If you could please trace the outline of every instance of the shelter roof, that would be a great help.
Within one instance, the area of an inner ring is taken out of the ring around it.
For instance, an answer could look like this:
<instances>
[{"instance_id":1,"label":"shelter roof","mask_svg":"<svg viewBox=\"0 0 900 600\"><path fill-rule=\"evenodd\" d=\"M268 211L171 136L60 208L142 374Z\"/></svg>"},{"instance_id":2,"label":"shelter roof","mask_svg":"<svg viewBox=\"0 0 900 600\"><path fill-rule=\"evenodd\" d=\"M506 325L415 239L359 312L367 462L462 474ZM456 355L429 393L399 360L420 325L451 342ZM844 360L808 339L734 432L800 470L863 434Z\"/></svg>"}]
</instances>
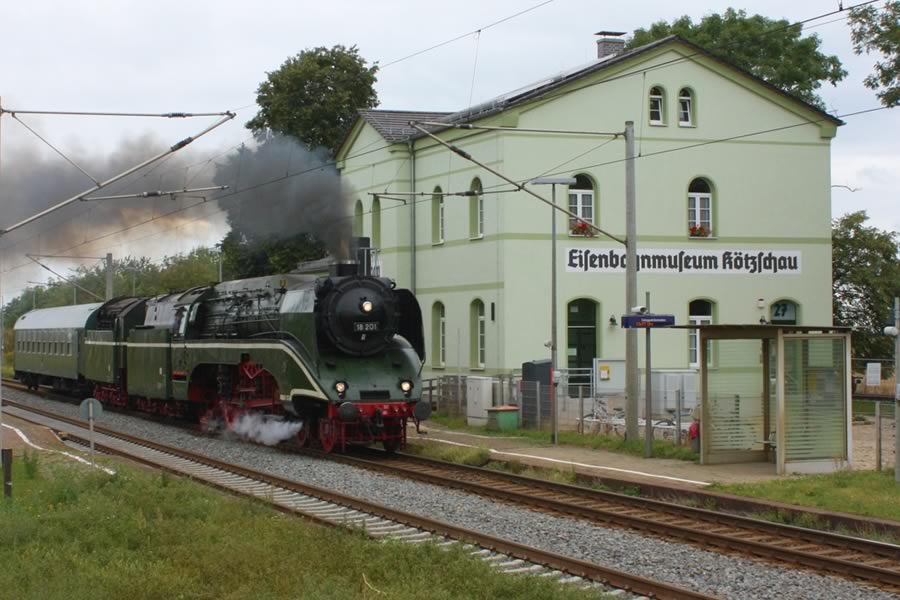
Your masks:
<instances>
[{"instance_id":1,"label":"shelter roof","mask_svg":"<svg viewBox=\"0 0 900 600\"><path fill-rule=\"evenodd\" d=\"M102 303L84 304L33 310L19 317L14 326L14 330L54 329L85 328L87 322L102 305Z\"/></svg>"}]
</instances>

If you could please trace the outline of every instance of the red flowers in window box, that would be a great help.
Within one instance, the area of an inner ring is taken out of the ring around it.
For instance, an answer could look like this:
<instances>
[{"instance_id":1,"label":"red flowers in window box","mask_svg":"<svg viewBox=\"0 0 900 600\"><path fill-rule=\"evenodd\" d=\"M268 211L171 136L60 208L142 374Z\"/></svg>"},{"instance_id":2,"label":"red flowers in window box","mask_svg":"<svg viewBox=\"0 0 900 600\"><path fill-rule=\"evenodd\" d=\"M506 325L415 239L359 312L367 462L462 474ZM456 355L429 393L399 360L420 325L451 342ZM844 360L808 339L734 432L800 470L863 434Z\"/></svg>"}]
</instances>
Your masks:
<instances>
[{"instance_id":1,"label":"red flowers in window box","mask_svg":"<svg viewBox=\"0 0 900 600\"><path fill-rule=\"evenodd\" d=\"M585 221L581 220L575 220L571 225L570 230L572 235L575 235L589 237L594 237L595 233L594 229Z\"/></svg>"},{"instance_id":2,"label":"red flowers in window box","mask_svg":"<svg viewBox=\"0 0 900 600\"><path fill-rule=\"evenodd\" d=\"M703 238L711 236L711 230L701 225L694 225L689 228L689 233L690 237L698 237Z\"/></svg>"}]
</instances>

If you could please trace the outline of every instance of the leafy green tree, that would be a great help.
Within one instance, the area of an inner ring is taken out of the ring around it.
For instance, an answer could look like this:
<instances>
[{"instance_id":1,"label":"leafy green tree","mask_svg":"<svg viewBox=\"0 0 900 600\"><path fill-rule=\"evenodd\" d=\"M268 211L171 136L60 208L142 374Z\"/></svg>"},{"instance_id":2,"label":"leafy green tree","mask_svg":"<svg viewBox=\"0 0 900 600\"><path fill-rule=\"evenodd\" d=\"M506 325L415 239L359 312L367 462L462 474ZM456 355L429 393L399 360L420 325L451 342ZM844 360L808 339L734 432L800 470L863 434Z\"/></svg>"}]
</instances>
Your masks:
<instances>
[{"instance_id":1,"label":"leafy green tree","mask_svg":"<svg viewBox=\"0 0 900 600\"><path fill-rule=\"evenodd\" d=\"M774 85L816 106L823 107L824 103L816 92L824 80L835 85L847 75L837 57L823 54L819 49L821 41L816 35L802 37L802 26L793 26L785 19L774 20L760 15L747 16L746 11L729 8L722 14L709 14L695 24L689 16L683 16L670 23L663 21L656 22L647 29L637 29L627 44L627 48L635 48L674 34L701 46Z\"/></svg>"},{"instance_id":2,"label":"leafy green tree","mask_svg":"<svg viewBox=\"0 0 900 600\"><path fill-rule=\"evenodd\" d=\"M327 255L324 245L308 233L300 233L287 238L267 240L254 236L250 238L234 229L223 239L222 249L225 272L228 278L239 279L287 272L296 268L299 263L322 258Z\"/></svg>"},{"instance_id":3,"label":"leafy green tree","mask_svg":"<svg viewBox=\"0 0 900 600\"><path fill-rule=\"evenodd\" d=\"M285 61L278 70L268 73L267 79L257 88L257 100L260 110L245 126L257 132L267 128L295 137L311 148L324 147L333 153L356 117L358 110L376 107L378 102L374 87L378 65L369 67L355 46L337 45L331 48L319 47L305 50Z\"/></svg>"},{"instance_id":4,"label":"leafy green tree","mask_svg":"<svg viewBox=\"0 0 900 600\"><path fill-rule=\"evenodd\" d=\"M857 211L834 220L832 230L833 308L835 324L856 327L853 336L854 356L862 358L884 358L893 356L893 338L883 335L882 329L890 320L894 296L900 293L900 273L898 233L883 231L865 224L868 218L865 211Z\"/></svg>"},{"instance_id":5,"label":"leafy green tree","mask_svg":"<svg viewBox=\"0 0 900 600\"><path fill-rule=\"evenodd\" d=\"M868 76L864 82L867 87L877 91L877 96L884 106L891 107L900 105L900 24L900 1L888 1L881 9L873 5L856 8L851 11L849 19L854 50L858 54L876 52L881 54L884 60L876 62L873 73Z\"/></svg>"}]
</instances>

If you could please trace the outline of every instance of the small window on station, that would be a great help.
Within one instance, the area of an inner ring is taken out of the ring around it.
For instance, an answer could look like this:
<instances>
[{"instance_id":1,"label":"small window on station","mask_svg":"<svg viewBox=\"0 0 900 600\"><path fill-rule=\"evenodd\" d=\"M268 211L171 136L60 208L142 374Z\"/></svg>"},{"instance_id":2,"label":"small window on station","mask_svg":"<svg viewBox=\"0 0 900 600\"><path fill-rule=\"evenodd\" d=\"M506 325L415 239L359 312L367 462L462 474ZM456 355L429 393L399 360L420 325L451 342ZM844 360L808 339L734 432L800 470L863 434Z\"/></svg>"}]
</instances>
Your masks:
<instances>
[{"instance_id":1,"label":"small window on station","mask_svg":"<svg viewBox=\"0 0 900 600\"><path fill-rule=\"evenodd\" d=\"M797 325L798 305L790 300L779 300L771 304L770 311L770 323L780 325Z\"/></svg>"}]
</instances>

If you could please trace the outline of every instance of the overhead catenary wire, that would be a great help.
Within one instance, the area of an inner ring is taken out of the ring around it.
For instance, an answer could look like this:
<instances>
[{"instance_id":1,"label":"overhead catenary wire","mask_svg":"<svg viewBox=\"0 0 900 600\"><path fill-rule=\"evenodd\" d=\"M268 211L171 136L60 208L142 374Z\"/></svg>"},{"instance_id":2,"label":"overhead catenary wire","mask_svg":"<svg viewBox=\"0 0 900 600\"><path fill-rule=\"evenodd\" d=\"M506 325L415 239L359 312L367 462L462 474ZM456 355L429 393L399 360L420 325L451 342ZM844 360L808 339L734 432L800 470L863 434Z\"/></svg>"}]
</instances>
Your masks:
<instances>
[{"instance_id":1,"label":"overhead catenary wire","mask_svg":"<svg viewBox=\"0 0 900 600\"><path fill-rule=\"evenodd\" d=\"M121 173L110 178L103 182L98 183L94 186L61 202L0 230L0 236L9 233L81 199L88 194L99 190L165 157L179 150L199 138L214 130L234 117L235 113L226 113L228 114L210 125L194 136L185 138L168 149Z\"/></svg>"},{"instance_id":2,"label":"overhead catenary wire","mask_svg":"<svg viewBox=\"0 0 900 600\"><path fill-rule=\"evenodd\" d=\"M26 129L30 132L42 142L49 147L71 165L91 180L97 185L99 185L100 181L75 162L59 149L47 140L35 130L19 118L17 114L11 113L12 118L22 125Z\"/></svg>"},{"instance_id":3,"label":"overhead catenary wire","mask_svg":"<svg viewBox=\"0 0 900 600\"><path fill-rule=\"evenodd\" d=\"M823 118L813 121L806 121L773 129L761 130L678 147L659 152L649 153L634 159L643 160L660 154L695 149L693 148L750 137L776 131L821 123L829 119ZM107 238L194 208L207 203L201 201L162 214L120 229L83 241L61 250L65 252ZM243 189L235 189L211 199L221 200L285 180L285 175L270 180L258 183ZM567 173L573 171L616 164L626 159L617 159L589 166L579 166L556 173L545 173L541 176ZM889 107L880 106L872 108L836 115L841 119L887 110ZM176 226L179 228L228 210L227 208L220 208L211 211L207 214ZM293 173L289 177L302 176L326 167L318 166ZM512 182L516 189L500 191L516 192L534 176ZM431 201L432 193L428 193L420 199L409 202L409 204ZM3 270L4 274L27 266L29 262ZM381 212L404 207L404 203L382 208ZM332 220L332 223L353 219L353 214ZM157 236L161 232L155 232L136 239L133 242ZM378 148L361 154L367 154L384 148ZM609 143L614 140L606 140L604 144ZM370 210L363 214L371 214ZM498 187L503 184L488 187ZM394 146L389 144L385 147ZM9 247L0 249L7 250Z\"/></svg>"},{"instance_id":4,"label":"overhead catenary wire","mask_svg":"<svg viewBox=\"0 0 900 600\"><path fill-rule=\"evenodd\" d=\"M57 272L48 266L42 263L34 257L30 255L26 255L29 259L54 275L86 293L92 296L98 300L103 301L104 299L100 296L78 284L73 280L66 277Z\"/></svg>"},{"instance_id":5,"label":"overhead catenary wire","mask_svg":"<svg viewBox=\"0 0 900 600\"><path fill-rule=\"evenodd\" d=\"M410 121L409 125L418 130L447 148L452 152L473 163L484 169L497 177L517 186L517 191L524 191L542 202L578 221L584 223L594 230L624 245L625 240L608 232L592 223L585 221L578 215L546 199L542 196L509 178L498 171L475 159L468 153L460 148L441 139L423 127L418 125L416 121Z\"/></svg>"},{"instance_id":6,"label":"overhead catenary wire","mask_svg":"<svg viewBox=\"0 0 900 600\"><path fill-rule=\"evenodd\" d=\"M618 137L623 135L623 131L617 132L610 132L583 130L571 130L547 128L526 128L476 125L468 123L447 123L436 121L416 121L421 125L438 128L468 130L502 131L516 133L538 133L570 135L607 136Z\"/></svg>"},{"instance_id":7,"label":"overhead catenary wire","mask_svg":"<svg viewBox=\"0 0 900 600\"><path fill-rule=\"evenodd\" d=\"M201 113L174 112L164 113L111 112L77 111L28 110L0 108L0 114L6 113L14 115L19 114L49 115L64 116L97 116L120 117L143 117L166 118L186 118L209 117L217 116L222 117L229 115L233 115L233 111Z\"/></svg>"},{"instance_id":8,"label":"overhead catenary wire","mask_svg":"<svg viewBox=\"0 0 900 600\"><path fill-rule=\"evenodd\" d=\"M522 15L523 15L555 1L553 0L545 0L545 1L513 14L476 29L428 47L391 61L379 66L380 70L418 56L449 44L460 40L496 26Z\"/></svg>"}]
</instances>

